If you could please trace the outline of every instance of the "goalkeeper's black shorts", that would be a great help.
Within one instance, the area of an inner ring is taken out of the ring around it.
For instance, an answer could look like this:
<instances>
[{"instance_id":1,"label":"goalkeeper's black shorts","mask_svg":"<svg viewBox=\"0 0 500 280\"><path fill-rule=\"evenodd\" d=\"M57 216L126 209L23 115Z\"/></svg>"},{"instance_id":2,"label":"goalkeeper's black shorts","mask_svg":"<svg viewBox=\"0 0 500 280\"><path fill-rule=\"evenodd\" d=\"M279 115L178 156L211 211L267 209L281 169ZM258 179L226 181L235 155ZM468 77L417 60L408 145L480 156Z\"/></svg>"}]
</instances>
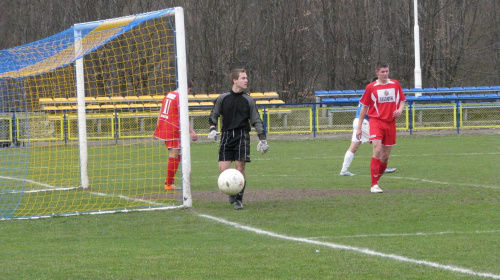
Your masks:
<instances>
[{"instance_id":1,"label":"goalkeeper's black shorts","mask_svg":"<svg viewBox=\"0 0 500 280\"><path fill-rule=\"evenodd\" d=\"M220 144L219 149L219 161L239 161L250 162L250 133L242 130L230 130L222 132Z\"/></svg>"}]
</instances>

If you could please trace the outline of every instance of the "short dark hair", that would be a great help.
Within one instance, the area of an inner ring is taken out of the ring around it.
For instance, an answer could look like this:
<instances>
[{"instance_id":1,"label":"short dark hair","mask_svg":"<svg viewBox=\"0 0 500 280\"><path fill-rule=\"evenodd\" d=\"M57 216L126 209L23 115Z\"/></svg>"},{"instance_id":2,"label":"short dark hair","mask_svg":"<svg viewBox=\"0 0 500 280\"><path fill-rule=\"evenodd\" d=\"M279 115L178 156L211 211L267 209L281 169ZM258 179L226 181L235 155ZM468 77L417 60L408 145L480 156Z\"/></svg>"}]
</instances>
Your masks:
<instances>
[{"instance_id":1,"label":"short dark hair","mask_svg":"<svg viewBox=\"0 0 500 280\"><path fill-rule=\"evenodd\" d=\"M389 64L386 62L378 62L376 66L376 70L380 70L378 69L383 68L389 67Z\"/></svg>"},{"instance_id":2,"label":"short dark hair","mask_svg":"<svg viewBox=\"0 0 500 280\"><path fill-rule=\"evenodd\" d=\"M187 80L188 88L189 89L190 88L194 88L194 85L192 80L190 79Z\"/></svg>"},{"instance_id":3,"label":"short dark hair","mask_svg":"<svg viewBox=\"0 0 500 280\"><path fill-rule=\"evenodd\" d=\"M230 76L231 80L231 84L234 79L238 79L239 78L239 74L242 73L246 73L246 70L244 69L234 69L233 71L232 69Z\"/></svg>"}]
</instances>

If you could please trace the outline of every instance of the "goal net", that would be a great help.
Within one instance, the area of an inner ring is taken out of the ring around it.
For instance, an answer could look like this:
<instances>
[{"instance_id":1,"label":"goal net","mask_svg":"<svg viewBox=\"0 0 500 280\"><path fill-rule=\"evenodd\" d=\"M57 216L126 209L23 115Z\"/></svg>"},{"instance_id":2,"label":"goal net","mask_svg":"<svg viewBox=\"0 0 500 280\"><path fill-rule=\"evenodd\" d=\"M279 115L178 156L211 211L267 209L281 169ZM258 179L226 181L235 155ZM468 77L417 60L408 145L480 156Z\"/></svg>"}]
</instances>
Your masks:
<instances>
[{"instance_id":1,"label":"goal net","mask_svg":"<svg viewBox=\"0 0 500 280\"><path fill-rule=\"evenodd\" d=\"M71 28L50 37L28 44L0 51L0 219L27 218L81 214L153 210L191 206L190 177L190 161L186 62L183 8L178 7L153 12L100 21L76 24ZM179 94L182 161L174 181L182 190L165 191L164 185L167 172L168 152L164 143L153 138L163 97L167 93L177 89Z\"/></svg>"}]
</instances>

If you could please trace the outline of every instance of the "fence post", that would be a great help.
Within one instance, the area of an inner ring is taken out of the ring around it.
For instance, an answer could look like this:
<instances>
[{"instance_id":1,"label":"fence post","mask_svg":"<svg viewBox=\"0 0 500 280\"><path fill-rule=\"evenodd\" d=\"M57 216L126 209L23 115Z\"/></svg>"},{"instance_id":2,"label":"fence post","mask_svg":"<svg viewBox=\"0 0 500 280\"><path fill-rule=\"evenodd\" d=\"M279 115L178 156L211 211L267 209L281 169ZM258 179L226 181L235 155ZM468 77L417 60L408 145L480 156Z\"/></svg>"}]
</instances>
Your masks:
<instances>
[{"instance_id":1,"label":"fence post","mask_svg":"<svg viewBox=\"0 0 500 280\"><path fill-rule=\"evenodd\" d=\"M118 111L115 107L114 112L114 123L113 127L114 131L115 143L119 142L118 141L119 135L119 130L118 132L119 127L118 122Z\"/></svg>"},{"instance_id":2,"label":"fence post","mask_svg":"<svg viewBox=\"0 0 500 280\"><path fill-rule=\"evenodd\" d=\"M64 143L67 144L68 140L68 121L69 121L67 117L66 111L63 111L63 129L64 139Z\"/></svg>"},{"instance_id":3,"label":"fence post","mask_svg":"<svg viewBox=\"0 0 500 280\"><path fill-rule=\"evenodd\" d=\"M17 146L17 129L18 131L17 127L16 116L15 112L13 112L12 123L12 143L16 148Z\"/></svg>"},{"instance_id":4,"label":"fence post","mask_svg":"<svg viewBox=\"0 0 500 280\"><path fill-rule=\"evenodd\" d=\"M413 123L413 103L412 101L408 101L409 118L409 129L410 135L412 135Z\"/></svg>"},{"instance_id":5,"label":"fence post","mask_svg":"<svg viewBox=\"0 0 500 280\"><path fill-rule=\"evenodd\" d=\"M312 113L313 115L312 114L313 134L313 138L316 138L317 125L316 110L316 104L318 103L313 103Z\"/></svg>"}]
</instances>

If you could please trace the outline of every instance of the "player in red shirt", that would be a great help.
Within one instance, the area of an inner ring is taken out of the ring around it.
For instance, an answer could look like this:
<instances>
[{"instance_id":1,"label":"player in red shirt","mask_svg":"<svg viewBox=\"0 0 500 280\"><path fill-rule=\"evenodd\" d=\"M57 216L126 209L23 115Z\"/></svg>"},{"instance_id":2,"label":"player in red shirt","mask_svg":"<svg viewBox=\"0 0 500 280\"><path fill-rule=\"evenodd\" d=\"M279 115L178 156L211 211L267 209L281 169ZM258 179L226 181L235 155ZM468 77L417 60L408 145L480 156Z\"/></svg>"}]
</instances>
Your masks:
<instances>
[{"instance_id":1,"label":"player in red shirt","mask_svg":"<svg viewBox=\"0 0 500 280\"><path fill-rule=\"evenodd\" d=\"M360 102L363 106L360 112L359 119L363 119L367 115L369 116L370 132L369 140L372 144L373 148L373 155L370 166L371 170L371 193L379 193L383 192L378 185L378 181L383 174L387 166L392 147L396 142L396 119L402 115L405 105L406 99L400 84L397 80L389 79L389 65L386 63L379 63L376 68L375 73L377 76L377 80L369 84L366 88ZM359 122L356 137L361 140L362 132L362 122Z\"/></svg>"},{"instance_id":2,"label":"player in red shirt","mask_svg":"<svg viewBox=\"0 0 500 280\"><path fill-rule=\"evenodd\" d=\"M180 154L181 145L180 144L180 132L179 101L179 94L177 89L175 91L167 93L163 99L154 136L157 139L165 141L165 144L169 151L169 159L167 167L167 175L165 183L165 190L175 190L181 188L174 185L174 178L178 168L181 159ZM192 141L197 141L197 135L191 126L189 128ZM192 83L188 80L188 91L190 91L193 87Z\"/></svg>"}]
</instances>

